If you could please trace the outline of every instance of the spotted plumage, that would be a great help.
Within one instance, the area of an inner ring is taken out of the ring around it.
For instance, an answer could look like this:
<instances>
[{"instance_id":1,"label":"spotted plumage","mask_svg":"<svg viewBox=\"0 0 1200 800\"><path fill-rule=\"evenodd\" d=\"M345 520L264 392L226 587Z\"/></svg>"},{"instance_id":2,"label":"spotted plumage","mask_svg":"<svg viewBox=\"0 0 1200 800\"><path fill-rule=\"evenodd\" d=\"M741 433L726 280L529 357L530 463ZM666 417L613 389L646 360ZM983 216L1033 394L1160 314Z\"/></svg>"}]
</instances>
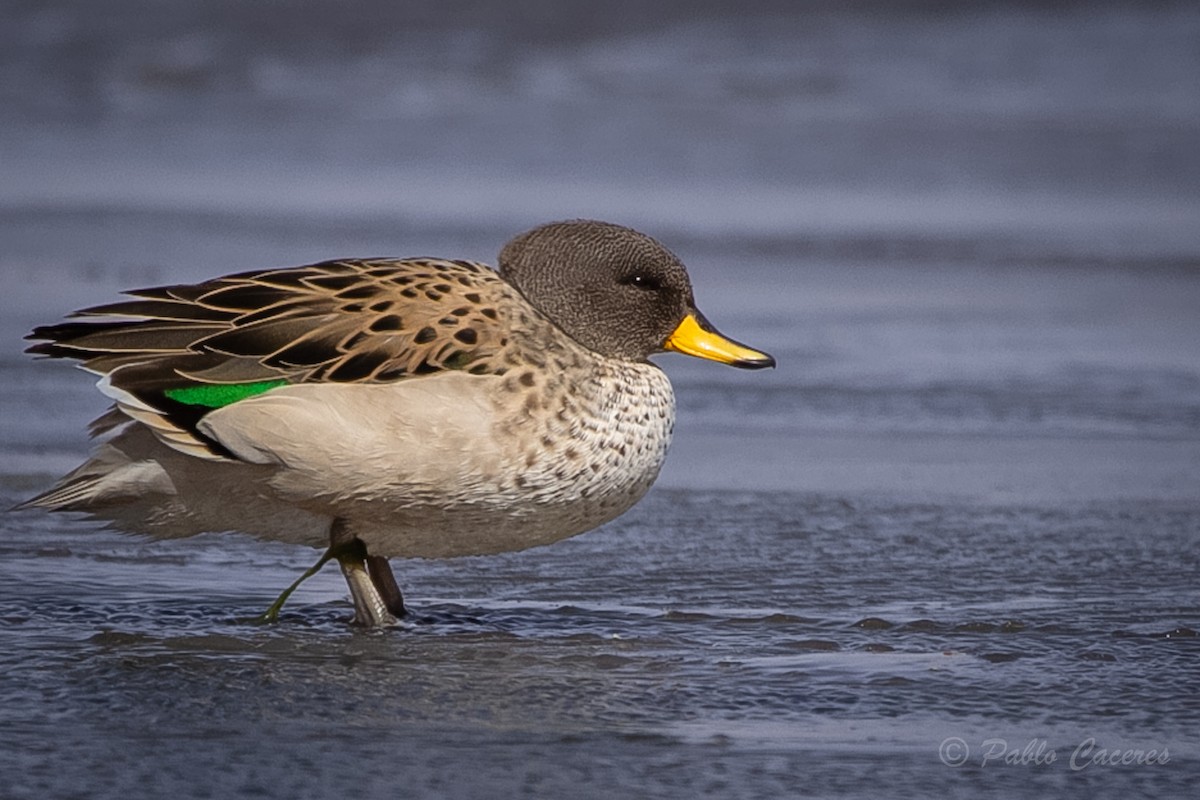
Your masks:
<instances>
[{"instance_id":1,"label":"spotted plumage","mask_svg":"<svg viewBox=\"0 0 1200 800\"><path fill-rule=\"evenodd\" d=\"M135 299L86 309L73 315L86 321L37 328L31 337L50 341L29 348L29 353L81 359L83 368L106 376L105 391L116 399L119 410L153 428L164 442L192 455L221 458L229 454L197 430L197 424L208 411L280 386L309 383L388 383L447 370L463 370L475 375L498 375L527 358L520 352L538 338L536 318L527 314L521 321L530 336L509 336L516 321L508 310L520 297L493 270L474 262L416 258L330 261L303 267L243 273L202 283L131 291Z\"/></svg>"},{"instance_id":2,"label":"spotted plumage","mask_svg":"<svg viewBox=\"0 0 1200 800\"><path fill-rule=\"evenodd\" d=\"M650 487L665 458L674 422L674 398L667 376L646 357L665 348L748 367L772 365L770 357L719 336L695 309L690 283L679 259L648 236L606 223L578 221L540 227L510 242L501 253L499 274L481 263L427 258L344 260L233 275L201 283L133 291L129 300L85 309L73 321L34 330L32 354L78 359L116 405L92 426L101 443L91 459L27 505L87 513L125 529L167 538L228 529L315 547L328 543L346 571L361 622L378 624L387 618L375 592L385 590L379 558L368 579L352 574L364 551L379 556L441 557L502 552L548 543L592 528L626 511Z\"/></svg>"}]
</instances>

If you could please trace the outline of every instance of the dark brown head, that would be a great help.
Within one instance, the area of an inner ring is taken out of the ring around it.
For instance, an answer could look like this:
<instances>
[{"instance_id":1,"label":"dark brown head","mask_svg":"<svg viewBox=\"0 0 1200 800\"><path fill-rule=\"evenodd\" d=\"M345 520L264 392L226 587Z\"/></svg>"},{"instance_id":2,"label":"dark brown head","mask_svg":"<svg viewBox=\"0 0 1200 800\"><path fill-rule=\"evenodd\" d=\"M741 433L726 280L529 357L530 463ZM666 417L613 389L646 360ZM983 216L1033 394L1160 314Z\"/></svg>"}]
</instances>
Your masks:
<instances>
[{"instance_id":1,"label":"dark brown head","mask_svg":"<svg viewBox=\"0 0 1200 800\"><path fill-rule=\"evenodd\" d=\"M546 224L518 236L504 247L499 257L500 274L532 304L581 345L608 357L640 361L655 353L670 349L747 368L775 366L772 357L745 347L718 334L695 307L689 275L677 257L653 238L626 227L597 221L579 220Z\"/></svg>"}]
</instances>

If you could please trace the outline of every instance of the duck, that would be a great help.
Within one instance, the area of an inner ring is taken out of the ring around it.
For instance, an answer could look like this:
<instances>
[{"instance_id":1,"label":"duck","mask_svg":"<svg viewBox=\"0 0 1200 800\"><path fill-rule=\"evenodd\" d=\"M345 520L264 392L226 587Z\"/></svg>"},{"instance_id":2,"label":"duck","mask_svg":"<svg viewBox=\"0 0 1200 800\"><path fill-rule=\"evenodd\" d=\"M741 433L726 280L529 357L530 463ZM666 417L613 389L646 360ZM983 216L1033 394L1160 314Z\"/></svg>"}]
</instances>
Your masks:
<instances>
[{"instance_id":1,"label":"duck","mask_svg":"<svg viewBox=\"0 0 1200 800\"><path fill-rule=\"evenodd\" d=\"M594 529L624 513L646 494L662 468L675 426L675 399L670 380L650 357L668 350L748 370L775 366L774 357L722 335L697 308L688 272L679 258L649 234L595 219L543 224L510 240L500 251L497 269L476 261L426 257L338 259L303 266L243 272L196 283L130 290L122 300L77 311L63 322L33 329L28 354L77 361L113 404L89 428L95 446L88 460L19 508L81 513L117 530L169 540L210 532L233 532L325 550L319 560L280 595L261 619L274 622L292 590L331 560L337 560L349 588L356 625L373 628L395 624L407 611L389 559L488 555L542 546Z\"/></svg>"}]
</instances>

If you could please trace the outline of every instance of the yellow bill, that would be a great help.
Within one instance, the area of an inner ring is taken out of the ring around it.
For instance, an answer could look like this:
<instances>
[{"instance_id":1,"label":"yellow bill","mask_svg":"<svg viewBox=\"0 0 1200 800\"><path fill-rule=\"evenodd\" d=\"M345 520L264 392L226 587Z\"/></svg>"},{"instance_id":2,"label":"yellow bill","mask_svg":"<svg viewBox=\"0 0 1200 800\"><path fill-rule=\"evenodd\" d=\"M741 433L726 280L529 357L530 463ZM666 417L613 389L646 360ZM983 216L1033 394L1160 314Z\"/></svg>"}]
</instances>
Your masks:
<instances>
[{"instance_id":1,"label":"yellow bill","mask_svg":"<svg viewBox=\"0 0 1200 800\"><path fill-rule=\"evenodd\" d=\"M743 345L722 335L697 310L687 315L667 340L664 347L668 350L715 361L740 368L755 369L775 366L775 359L771 356Z\"/></svg>"}]
</instances>

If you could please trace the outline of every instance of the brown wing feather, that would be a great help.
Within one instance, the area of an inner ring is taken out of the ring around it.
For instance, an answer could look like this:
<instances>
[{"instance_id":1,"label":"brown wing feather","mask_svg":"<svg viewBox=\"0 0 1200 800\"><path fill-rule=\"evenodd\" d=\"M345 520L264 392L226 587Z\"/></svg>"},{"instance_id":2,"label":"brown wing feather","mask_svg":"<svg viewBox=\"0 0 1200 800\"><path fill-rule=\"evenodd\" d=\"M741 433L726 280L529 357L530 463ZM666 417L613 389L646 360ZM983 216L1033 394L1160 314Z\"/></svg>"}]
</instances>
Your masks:
<instances>
[{"instance_id":1,"label":"brown wing feather","mask_svg":"<svg viewBox=\"0 0 1200 800\"><path fill-rule=\"evenodd\" d=\"M448 369L467 369L473 373L503 373L501 351L508 345L504 309L523 300L489 268L478 263L427 259L333 261L301 267L238 274L197 284L149 288L128 293L133 299L78 311L74 321L35 329L28 338L42 341L27 350L36 354L79 359L90 370L105 375L120 408L153 427L161 420L163 436L173 441L181 433L199 438L194 425L208 408L183 407L164 392L194 385L284 380L290 382L391 382Z\"/></svg>"},{"instance_id":2,"label":"brown wing feather","mask_svg":"<svg viewBox=\"0 0 1200 800\"><path fill-rule=\"evenodd\" d=\"M144 289L129 294L142 298L85 309L74 315L79 321L38 328L27 338L46 341L29 347L29 353L82 359L105 373L108 357L117 369L136 357L140 363L184 368L189 378L164 374L164 385L177 386L190 382L233 383L268 375L293 381L393 381L415 372L457 368L495 354L500 346L495 306L510 299L512 292L491 270L479 264L428 259L344 261L236 275L197 284Z\"/></svg>"}]
</instances>

